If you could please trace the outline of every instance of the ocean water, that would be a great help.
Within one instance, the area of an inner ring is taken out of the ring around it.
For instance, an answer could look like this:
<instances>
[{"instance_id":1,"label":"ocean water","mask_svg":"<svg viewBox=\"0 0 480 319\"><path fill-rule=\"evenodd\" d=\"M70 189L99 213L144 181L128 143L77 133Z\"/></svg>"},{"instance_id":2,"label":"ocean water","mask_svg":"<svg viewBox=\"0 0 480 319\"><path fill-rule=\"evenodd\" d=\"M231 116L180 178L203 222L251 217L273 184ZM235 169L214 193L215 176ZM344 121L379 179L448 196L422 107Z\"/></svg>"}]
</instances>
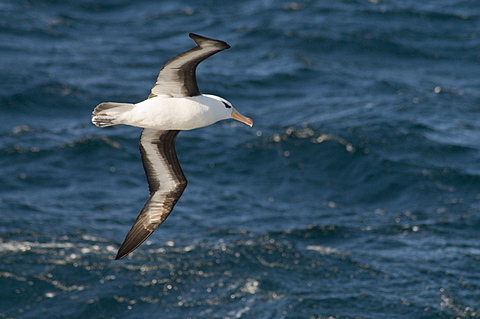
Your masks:
<instances>
[{"instance_id":1,"label":"ocean water","mask_svg":"<svg viewBox=\"0 0 480 319\"><path fill-rule=\"evenodd\" d=\"M0 318L410 318L480 318L480 7L475 0L409 0L191 1L118 0L40 1L3 0L0 9ZM187 33L191 32L226 41L233 47L203 62L197 71L200 90L227 98L241 113L254 119L254 128L226 120L206 128L180 133L176 148L189 185L170 216L143 245L125 259L114 262L115 254L149 194L138 150L139 129L125 126L100 129L90 123L91 110L101 101L138 102L147 97L161 66L173 56L194 46Z\"/></svg>"}]
</instances>

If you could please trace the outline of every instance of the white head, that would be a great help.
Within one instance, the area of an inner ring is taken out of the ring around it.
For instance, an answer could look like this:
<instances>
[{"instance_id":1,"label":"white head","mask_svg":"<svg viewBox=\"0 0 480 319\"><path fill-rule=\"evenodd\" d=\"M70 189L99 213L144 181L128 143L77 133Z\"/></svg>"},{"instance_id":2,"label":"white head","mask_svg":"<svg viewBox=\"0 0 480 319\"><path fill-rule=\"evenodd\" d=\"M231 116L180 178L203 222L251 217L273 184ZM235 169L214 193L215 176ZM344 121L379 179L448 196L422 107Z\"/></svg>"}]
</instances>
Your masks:
<instances>
[{"instance_id":1,"label":"white head","mask_svg":"<svg viewBox=\"0 0 480 319\"><path fill-rule=\"evenodd\" d=\"M222 119L226 119L231 118L241 122L252 127L253 125L253 120L240 114L232 105L230 102L220 97L214 95L204 94L203 96L213 99L221 103L216 103L210 106L215 108L215 113L220 116L223 116Z\"/></svg>"}]
</instances>

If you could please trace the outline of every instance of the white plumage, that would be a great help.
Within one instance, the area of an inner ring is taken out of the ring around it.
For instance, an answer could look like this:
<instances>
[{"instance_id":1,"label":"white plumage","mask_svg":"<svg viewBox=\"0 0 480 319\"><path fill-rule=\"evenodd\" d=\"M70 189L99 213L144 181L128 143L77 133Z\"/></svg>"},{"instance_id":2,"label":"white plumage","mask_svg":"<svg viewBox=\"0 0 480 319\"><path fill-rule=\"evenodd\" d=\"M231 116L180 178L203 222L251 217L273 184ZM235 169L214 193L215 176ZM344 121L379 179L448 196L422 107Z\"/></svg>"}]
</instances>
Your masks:
<instances>
[{"instance_id":1,"label":"white plumage","mask_svg":"<svg viewBox=\"0 0 480 319\"><path fill-rule=\"evenodd\" d=\"M162 130L189 130L210 125L218 121L231 118L234 109L229 102L219 97L212 95L199 95L199 96L176 98L164 96L159 96L153 97L136 104L111 103L109 102L103 103L98 106L99 110L92 120L96 124L101 122L111 124L109 125L123 124L132 126ZM109 126L104 124L98 126Z\"/></svg>"}]
</instances>

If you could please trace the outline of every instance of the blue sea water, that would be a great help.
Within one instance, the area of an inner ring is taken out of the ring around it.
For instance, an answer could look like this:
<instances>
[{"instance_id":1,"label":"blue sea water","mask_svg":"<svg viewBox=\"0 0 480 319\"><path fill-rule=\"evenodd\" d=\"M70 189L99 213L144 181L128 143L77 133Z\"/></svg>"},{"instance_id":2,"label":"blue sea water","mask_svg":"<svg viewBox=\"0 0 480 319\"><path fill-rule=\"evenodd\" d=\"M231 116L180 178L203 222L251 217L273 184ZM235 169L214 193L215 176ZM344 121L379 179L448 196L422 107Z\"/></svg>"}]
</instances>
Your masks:
<instances>
[{"instance_id":1,"label":"blue sea water","mask_svg":"<svg viewBox=\"0 0 480 319\"><path fill-rule=\"evenodd\" d=\"M206 1L47 0L29 1L5 0L0 2L0 318L446 318L480 318L480 7L475 0L400 0ZM190 184L171 215L143 245L122 261L113 261L115 254L149 194L138 150L139 129L127 126L99 129L90 123L91 110L101 101L137 102L146 98L162 65L175 55L194 46L189 31L225 41L233 46L200 64L197 72L200 90L227 98L239 111L255 120L254 128L227 120L205 128L179 134L176 151Z\"/></svg>"}]
</instances>

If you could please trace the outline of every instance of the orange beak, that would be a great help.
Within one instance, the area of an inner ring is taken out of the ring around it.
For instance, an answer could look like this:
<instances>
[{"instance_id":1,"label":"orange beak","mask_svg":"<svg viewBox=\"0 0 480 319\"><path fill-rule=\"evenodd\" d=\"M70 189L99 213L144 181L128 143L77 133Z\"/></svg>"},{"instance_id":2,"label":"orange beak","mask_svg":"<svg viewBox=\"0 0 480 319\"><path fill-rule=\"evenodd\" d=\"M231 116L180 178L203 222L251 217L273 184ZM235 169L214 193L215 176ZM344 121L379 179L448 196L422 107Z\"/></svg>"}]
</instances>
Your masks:
<instances>
[{"instance_id":1,"label":"orange beak","mask_svg":"<svg viewBox=\"0 0 480 319\"><path fill-rule=\"evenodd\" d=\"M253 120L249 118L244 116L238 112L235 108L232 108L232 112L231 117L232 118L245 124L251 127L253 126Z\"/></svg>"}]
</instances>

